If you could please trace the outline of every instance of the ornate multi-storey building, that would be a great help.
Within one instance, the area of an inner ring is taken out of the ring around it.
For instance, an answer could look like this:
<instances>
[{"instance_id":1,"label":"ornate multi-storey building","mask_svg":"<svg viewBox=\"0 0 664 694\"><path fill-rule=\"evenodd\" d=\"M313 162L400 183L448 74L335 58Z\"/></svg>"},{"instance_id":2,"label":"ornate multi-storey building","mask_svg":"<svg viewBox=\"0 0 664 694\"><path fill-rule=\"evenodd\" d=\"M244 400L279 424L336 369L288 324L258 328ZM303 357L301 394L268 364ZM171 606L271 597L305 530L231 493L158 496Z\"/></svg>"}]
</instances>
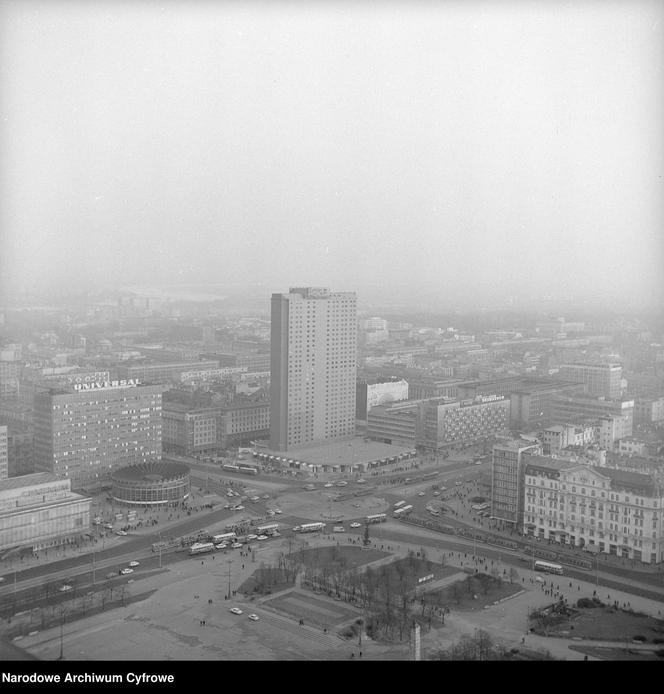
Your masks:
<instances>
[{"instance_id":1,"label":"ornate multi-storey building","mask_svg":"<svg viewBox=\"0 0 664 694\"><path fill-rule=\"evenodd\" d=\"M526 454L524 458L525 470L524 497L524 533L576 547L585 547L593 551L625 557L647 563L658 563L662 561L663 548L662 517L664 505L664 487L652 476L613 468L592 467L575 462L536 455Z\"/></svg>"}]
</instances>

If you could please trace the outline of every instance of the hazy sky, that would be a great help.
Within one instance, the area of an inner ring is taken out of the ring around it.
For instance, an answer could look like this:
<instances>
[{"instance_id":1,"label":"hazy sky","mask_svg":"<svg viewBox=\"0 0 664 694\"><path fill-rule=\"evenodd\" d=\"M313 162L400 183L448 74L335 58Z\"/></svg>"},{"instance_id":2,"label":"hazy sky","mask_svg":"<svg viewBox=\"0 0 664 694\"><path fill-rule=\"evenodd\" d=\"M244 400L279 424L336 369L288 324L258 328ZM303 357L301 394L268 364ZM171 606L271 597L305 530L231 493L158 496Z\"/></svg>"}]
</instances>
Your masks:
<instances>
[{"instance_id":1,"label":"hazy sky","mask_svg":"<svg viewBox=\"0 0 664 694\"><path fill-rule=\"evenodd\" d=\"M541 293L661 298L664 261L663 2L336 2L69 2L20 0L1 4L0 269L5 289L46 288L97 283L204 282L261 284L273 292L308 283L349 290L375 285L393 293L407 288L427 295L478 297Z\"/></svg>"}]
</instances>

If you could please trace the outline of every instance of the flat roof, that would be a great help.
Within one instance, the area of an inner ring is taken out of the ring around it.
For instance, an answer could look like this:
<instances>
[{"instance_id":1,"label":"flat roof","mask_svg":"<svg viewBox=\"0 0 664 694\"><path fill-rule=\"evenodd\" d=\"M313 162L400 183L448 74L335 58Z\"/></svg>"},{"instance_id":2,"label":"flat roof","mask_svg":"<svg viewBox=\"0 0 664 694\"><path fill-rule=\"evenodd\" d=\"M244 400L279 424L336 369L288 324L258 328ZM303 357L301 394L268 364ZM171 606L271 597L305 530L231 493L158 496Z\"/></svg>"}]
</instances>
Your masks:
<instances>
[{"instance_id":1,"label":"flat roof","mask_svg":"<svg viewBox=\"0 0 664 694\"><path fill-rule=\"evenodd\" d=\"M363 439L350 440L300 448L284 452L261 449L260 452L277 456L283 459L320 465L325 464L329 465L371 462L379 459L388 458L414 451L414 446L401 446L372 441L368 442Z\"/></svg>"},{"instance_id":2,"label":"flat roof","mask_svg":"<svg viewBox=\"0 0 664 694\"><path fill-rule=\"evenodd\" d=\"M40 472L8 478L0 481L0 491L23 488L45 483L50 483L64 479L57 476L51 473L45 472Z\"/></svg>"}]
</instances>

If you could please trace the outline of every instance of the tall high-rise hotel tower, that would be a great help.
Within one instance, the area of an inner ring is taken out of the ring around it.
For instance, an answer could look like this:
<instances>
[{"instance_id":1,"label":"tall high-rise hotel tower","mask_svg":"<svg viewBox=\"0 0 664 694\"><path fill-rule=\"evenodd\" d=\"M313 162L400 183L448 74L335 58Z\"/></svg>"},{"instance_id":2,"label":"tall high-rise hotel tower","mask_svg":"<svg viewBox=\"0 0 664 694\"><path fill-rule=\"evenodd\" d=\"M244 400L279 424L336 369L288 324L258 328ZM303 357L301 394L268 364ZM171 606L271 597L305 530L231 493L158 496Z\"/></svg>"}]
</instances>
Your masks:
<instances>
[{"instance_id":1,"label":"tall high-rise hotel tower","mask_svg":"<svg viewBox=\"0 0 664 694\"><path fill-rule=\"evenodd\" d=\"M271 406L270 449L284 451L305 445L352 437L355 431L356 367L357 351L357 301L354 292L331 292L326 288L291 288L287 294L273 294L271 308Z\"/></svg>"}]
</instances>

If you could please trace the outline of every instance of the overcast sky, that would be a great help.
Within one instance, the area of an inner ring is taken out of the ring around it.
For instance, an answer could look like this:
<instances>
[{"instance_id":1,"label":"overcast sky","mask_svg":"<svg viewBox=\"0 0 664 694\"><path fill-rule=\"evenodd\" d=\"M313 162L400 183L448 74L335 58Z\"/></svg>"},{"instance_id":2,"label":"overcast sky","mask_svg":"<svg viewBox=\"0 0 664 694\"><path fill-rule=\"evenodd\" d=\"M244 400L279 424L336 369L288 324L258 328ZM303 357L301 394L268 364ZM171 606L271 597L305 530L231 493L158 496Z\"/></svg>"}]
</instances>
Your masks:
<instances>
[{"instance_id":1,"label":"overcast sky","mask_svg":"<svg viewBox=\"0 0 664 694\"><path fill-rule=\"evenodd\" d=\"M663 2L296 2L69 2L20 0L1 3L0 268L5 290L105 283L213 282L264 286L272 292L311 283L349 291L366 287L452 297L556 295L661 298L664 261Z\"/></svg>"}]
</instances>

